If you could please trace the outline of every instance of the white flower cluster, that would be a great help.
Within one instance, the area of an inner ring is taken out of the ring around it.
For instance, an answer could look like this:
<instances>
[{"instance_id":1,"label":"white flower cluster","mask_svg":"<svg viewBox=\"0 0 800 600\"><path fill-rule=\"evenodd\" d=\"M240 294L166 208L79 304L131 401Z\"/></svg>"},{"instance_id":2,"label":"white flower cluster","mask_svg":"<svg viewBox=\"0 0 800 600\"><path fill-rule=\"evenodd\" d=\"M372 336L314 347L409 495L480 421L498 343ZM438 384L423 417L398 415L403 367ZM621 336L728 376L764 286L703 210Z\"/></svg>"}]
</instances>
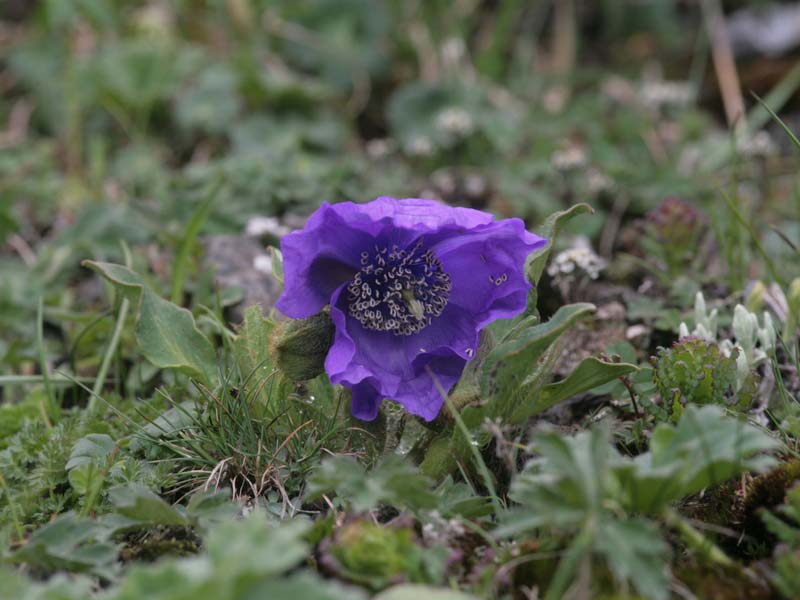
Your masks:
<instances>
[{"instance_id":1,"label":"white flower cluster","mask_svg":"<svg viewBox=\"0 0 800 600\"><path fill-rule=\"evenodd\" d=\"M586 185L589 192L595 195L607 192L613 191L615 185L613 180L604 172L597 168L591 167L586 171Z\"/></svg>"},{"instance_id":2,"label":"white flower cluster","mask_svg":"<svg viewBox=\"0 0 800 600\"><path fill-rule=\"evenodd\" d=\"M596 254L586 242L579 242L576 246L567 250L561 252L554 257L547 269L548 274L552 277L557 277L567 275L571 275L577 271L584 272L590 279L597 279L601 271L607 266L607 262L602 258Z\"/></svg>"},{"instance_id":3,"label":"white flower cluster","mask_svg":"<svg viewBox=\"0 0 800 600\"><path fill-rule=\"evenodd\" d=\"M709 314L702 292L698 292L695 298L695 327L691 332L685 322L680 324L679 335L682 339L691 335L719 345L720 349L725 356L730 356L734 348L738 349L737 364L737 383L740 388L752 370L766 361L775 350L776 344L776 334L771 316L767 312L763 313L761 325L757 316L749 311L742 304L737 304L734 310L733 323L732 327L735 341L730 339L717 340L718 312L715 308Z\"/></svg>"},{"instance_id":4,"label":"white flower cluster","mask_svg":"<svg viewBox=\"0 0 800 600\"><path fill-rule=\"evenodd\" d=\"M441 111L436 118L436 127L445 133L461 136L466 136L474 129L474 122L472 117L469 112L460 107L450 107Z\"/></svg>"},{"instance_id":5,"label":"white flower cluster","mask_svg":"<svg viewBox=\"0 0 800 600\"><path fill-rule=\"evenodd\" d=\"M583 148L576 145L554 152L551 156L551 163L554 168L561 171L567 171L581 168L587 164L587 157Z\"/></svg>"},{"instance_id":6,"label":"white flower cluster","mask_svg":"<svg viewBox=\"0 0 800 600\"><path fill-rule=\"evenodd\" d=\"M641 102L647 106L656 109L669 106L678 107L682 107L687 105L694 100L695 95L692 87L688 82L662 81L648 81L643 84L639 91L639 97Z\"/></svg>"},{"instance_id":7,"label":"white flower cluster","mask_svg":"<svg viewBox=\"0 0 800 600\"><path fill-rule=\"evenodd\" d=\"M253 217L247 222L245 232L249 236L255 236L272 235L280 238L292 231L292 228L282 224L275 216L259 216Z\"/></svg>"},{"instance_id":8,"label":"white flower cluster","mask_svg":"<svg viewBox=\"0 0 800 600\"><path fill-rule=\"evenodd\" d=\"M434 148L431 140L429 137L422 135L416 135L409 140L404 149L407 154L411 156L430 156L433 152Z\"/></svg>"},{"instance_id":9,"label":"white flower cluster","mask_svg":"<svg viewBox=\"0 0 800 600\"><path fill-rule=\"evenodd\" d=\"M366 145L366 153L371 159L375 160L387 157L395 150L396 145L393 139L389 138L376 138L368 141Z\"/></svg>"},{"instance_id":10,"label":"white flower cluster","mask_svg":"<svg viewBox=\"0 0 800 600\"><path fill-rule=\"evenodd\" d=\"M775 154L778 149L769 132L761 130L753 134L749 134L739 138L736 143L737 151L744 156L753 157L767 157Z\"/></svg>"}]
</instances>

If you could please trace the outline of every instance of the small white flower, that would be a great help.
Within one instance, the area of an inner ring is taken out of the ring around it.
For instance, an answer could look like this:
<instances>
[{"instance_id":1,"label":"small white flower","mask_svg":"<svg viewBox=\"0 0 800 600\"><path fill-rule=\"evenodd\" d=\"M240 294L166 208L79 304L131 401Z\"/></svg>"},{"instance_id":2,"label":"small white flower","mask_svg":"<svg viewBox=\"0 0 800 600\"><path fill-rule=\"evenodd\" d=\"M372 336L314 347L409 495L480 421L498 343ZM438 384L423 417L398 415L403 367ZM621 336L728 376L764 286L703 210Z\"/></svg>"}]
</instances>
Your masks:
<instances>
[{"instance_id":1,"label":"small white flower","mask_svg":"<svg viewBox=\"0 0 800 600\"><path fill-rule=\"evenodd\" d=\"M565 149L554 152L551 157L551 163L555 169L563 171L578 169L586 165L587 159L586 154L583 148L579 146L572 146Z\"/></svg>"},{"instance_id":2,"label":"small white flower","mask_svg":"<svg viewBox=\"0 0 800 600\"><path fill-rule=\"evenodd\" d=\"M765 157L773 155L777 152L777 146L770 135L767 131L761 130L751 135L747 134L737 139L736 146L737 150L741 155L749 157Z\"/></svg>"},{"instance_id":3,"label":"small white flower","mask_svg":"<svg viewBox=\"0 0 800 600\"><path fill-rule=\"evenodd\" d=\"M586 183L588 190L591 194L596 195L613 190L614 186L613 180L604 172L596 168L590 168L586 174Z\"/></svg>"},{"instance_id":4,"label":"small white flower","mask_svg":"<svg viewBox=\"0 0 800 600\"><path fill-rule=\"evenodd\" d=\"M292 229L282 224L277 218L270 216L254 216L247 222L245 231L246 235L251 236L258 237L269 234L277 237L281 237L290 233Z\"/></svg>"},{"instance_id":5,"label":"small white flower","mask_svg":"<svg viewBox=\"0 0 800 600\"><path fill-rule=\"evenodd\" d=\"M693 101L695 97L694 91L692 87L688 82L666 81L648 81L643 84L639 91L639 98L642 103L649 107L656 109L667 107L684 107Z\"/></svg>"},{"instance_id":6,"label":"small white flower","mask_svg":"<svg viewBox=\"0 0 800 600\"><path fill-rule=\"evenodd\" d=\"M394 141L390 138L376 138L368 141L366 145L366 152L369 157L374 160L380 159L386 157L394 151L395 145Z\"/></svg>"},{"instance_id":7,"label":"small white flower","mask_svg":"<svg viewBox=\"0 0 800 600\"><path fill-rule=\"evenodd\" d=\"M473 197L478 197L486 193L487 183L483 176L475 174L471 174L466 176L464 183L464 187L467 194Z\"/></svg>"},{"instance_id":8,"label":"small white flower","mask_svg":"<svg viewBox=\"0 0 800 600\"><path fill-rule=\"evenodd\" d=\"M273 273L272 260L270 256L265 254L261 254L256 256L253 260L253 268L258 271L270 275Z\"/></svg>"},{"instance_id":9,"label":"small white flower","mask_svg":"<svg viewBox=\"0 0 800 600\"><path fill-rule=\"evenodd\" d=\"M410 139L405 149L407 153L412 156L430 156L433 152L433 145L429 137L418 135Z\"/></svg>"},{"instance_id":10,"label":"small white flower","mask_svg":"<svg viewBox=\"0 0 800 600\"><path fill-rule=\"evenodd\" d=\"M557 255L548 267L548 274L553 277L572 274L576 269L584 273L591 279L597 279L600 273L607 265L606 261L595 253L591 248L586 241L578 241L575 247L569 249L561 252Z\"/></svg>"},{"instance_id":11,"label":"small white flower","mask_svg":"<svg viewBox=\"0 0 800 600\"><path fill-rule=\"evenodd\" d=\"M460 107L451 107L441 111L437 116L436 121L436 127L446 133L460 136L464 136L468 134L473 130L474 124L472 117L469 112Z\"/></svg>"}]
</instances>

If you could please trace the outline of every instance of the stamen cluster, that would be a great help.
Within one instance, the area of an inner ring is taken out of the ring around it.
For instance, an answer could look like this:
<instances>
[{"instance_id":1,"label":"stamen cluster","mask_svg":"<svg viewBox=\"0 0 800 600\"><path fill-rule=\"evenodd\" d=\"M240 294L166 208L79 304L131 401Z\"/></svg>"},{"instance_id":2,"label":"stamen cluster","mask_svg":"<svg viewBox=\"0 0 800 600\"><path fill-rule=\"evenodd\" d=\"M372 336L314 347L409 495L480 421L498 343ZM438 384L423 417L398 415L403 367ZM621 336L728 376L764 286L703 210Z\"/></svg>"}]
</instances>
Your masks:
<instances>
[{"instance_id":1,"label":"stamen cluster","mask_svg":"<svg viewBox=\"0 0 800 600\"><path fill-rule=\"evenodd\" d=\"M450 276L442 270L442 265L431 250L421 252L423 241L421 237L410 249L406 250L394 245L385 247L375 246L373 255L366 251L361 254L361 269L347 287L349 298L348 313L366 328L375 331L389 331L396 335L405 336L417 333L431 323L433 318L441 315L446 306L452 286Z\"/></svg>"}]
</instances>

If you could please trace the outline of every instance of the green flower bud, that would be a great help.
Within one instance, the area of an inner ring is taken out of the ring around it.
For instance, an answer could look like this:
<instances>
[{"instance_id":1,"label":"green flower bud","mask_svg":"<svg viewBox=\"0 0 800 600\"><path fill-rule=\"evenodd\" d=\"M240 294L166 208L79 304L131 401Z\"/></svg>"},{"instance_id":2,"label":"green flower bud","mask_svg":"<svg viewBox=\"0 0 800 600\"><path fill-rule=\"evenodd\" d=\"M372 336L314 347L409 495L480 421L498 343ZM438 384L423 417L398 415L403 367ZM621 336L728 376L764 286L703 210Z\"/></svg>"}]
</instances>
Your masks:
<instances>
[{"instance_id":1,"label":"green flower bud","mask_svg":"<svg viewBox=\"0 0 800 600\"><path fill-rule=\"evenodd\" d=\"M755 282L752 289L745 302L745 306L749 312L754 313L762 309L764 302L764 297L766 290L764 283L759 280Z\"/></svg>"},{"instance_id":2,"label":"green flower bud","mask_svg":"<svg viewBox=\"0 0 800 600\"><path fill-rule=\"evenodd\" d=\"M311 379L324 372L324 362L333 340L334 328L329 312L325 310L309 318L289 321L279 327L273 339L273 355L278 366L288 378L294 381L303 381Z\"/></svg>"}]
</instances>

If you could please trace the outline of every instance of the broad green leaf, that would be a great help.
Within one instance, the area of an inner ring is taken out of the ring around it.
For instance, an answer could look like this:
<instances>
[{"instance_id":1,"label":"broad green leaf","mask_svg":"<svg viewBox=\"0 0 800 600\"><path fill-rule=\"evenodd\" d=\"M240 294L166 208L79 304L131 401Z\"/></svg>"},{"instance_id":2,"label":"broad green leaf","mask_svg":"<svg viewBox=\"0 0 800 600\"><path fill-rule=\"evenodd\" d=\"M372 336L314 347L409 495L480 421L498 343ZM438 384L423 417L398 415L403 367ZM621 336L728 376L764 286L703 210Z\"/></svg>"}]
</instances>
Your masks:
<instances>
[{"instance_id":1,"label":"broad green leaf","mask_svg":"<svg viewBox=\"0 0 800 600\"><path fill-rule=\"evenodd\" d=\"M374 600L477 600L477 597L458 591L446 588L439 588L431 586L419 584L402 584L386 590L374 597Z\"/></svg>"},{"instance_id":2,"label":"broad green leaf","mask_svg":"<svg viewBox=\"0 0 800 600\"><path fill-rule=\"evenodd\" d=\"M68 577L62 574L57 575L42 583L31 579L20 573L0 566L0 587L4 598L19 600L85 600L91 596L94 583L90 578L82 576L74 577Z\"/></svg>"},{"instance_id":3,"label":"broad green leaf","mask_svg":"<svg viewBox=\"0 0 800 600\"><path fill-rule=\"evenodd\" d=\"M528 257L526 271L529 280L534 286L538 284L554 245L556 238L563 227L573 218L582 214L594 214L594 209L587 204L581 203L573 206L568 209L551 214L536 233L549 242L545 247L535 251Z\"/></svg>"},{"instance_id":4,"label":"broad green leaf","mask_svg":"<svg viewBox=\"0 0 800 600\"><path fill-rule=\"evenodd\" d=\"M629 519L624 521L610 520L603 520L595 540L594 549L605 557L616 579L621 582L631 580L642 596L658 600L669 596L669 546L661 537L655 523L642 519Z\"/></svg>"},{"instance_id":5,"label":"broad green leaf","mask_svg":"<svg viewBox=\"0 0 800 600\"><path fill-rule=\"evenodd\" d=\"M614 468L615 476L620 485L619 495L624 505L634 511L649 514L657 514L671 503L748 471L761 471L774 464L774 459L764 453L781 447L780 443L762 430L742 420L728 415L720 408L714 405L701 406L688 404L677 425L662 424L653 431L650 451L631 459L619 462Z\"/></svg>"},{"instance_id":6,"label":"broad green leaf","mask_svg":"<svg viewBox=\"0 0 800 600\"><path fill-rule=\"evenodd\" d=\"M666 597L668 576L668 545L661 539L657 526L649 521L624 514L616 498L618 488L613 469L620 463L629 460L620 456L611 443L609 427L601 425L569 437L553 432L535 434L533 445L535 456L512 482L510 498L520 505L509 512L495 533L499 536L515 535L544 527L568 537L567 546L545 597L560 598L583 560L602 558L620 584L630 580L642 595L658 599Z\"/></svg>"},{"instance_id":7,"label":"broad green leaf","mask_svg":"<svg viewBox=\"0 0 800 600\"><path fill-rule=\"evenodd\" d=\"M108 458L114 452L116 445L113 439L105 434L88 434L73 445L69 459L65 466L68 472L68 479L73 489L80 495L85 496L98 491L102 485Z\"/></svg>"},{"instance_id":8,"label":"broad green leaf","mask_svg":"<svg viewBox=\"0 0 800 600\"><path fill-rule=\"evenodd\" d=\"M323 462L320 468L308 479L307 498L312 499L327 493L335 492L356 511L364 511L372 509L382 503L413 509L424 508L434 508L437 504L437 497L431 490L432 482L413 465L399 456L390 455L368 473L362 465L349 457L336 457Z\"/></svg>"},{"instance_id":9,"label":"broad green leaf","mask_svg":"<svg viewBox=\"0 0 800 600\"><path fill-rule=\"evenodd\" d=\"M533 414L537 414L557 404L562 401L588 391L600 385L613 381L638 369L635 364L608 362L595 357L588 357L582 361L566 378L558 382L546 385L542 389L537 399L530 405L523 406L519 415L512 419L515 422L520 422Z\"/></svg>"},{"instance_id":10,"label":"broad green leaf","mask_svg":"<svg viewBox=\"0 0 800 600\"><path fill-rule=\"evenodd\" d=\"M114 508L115 514L124 518L113 520L114 525L119 528L143 525L188 525L192 523L183 510L169 504L160 497L144 486L134 484L126 486L120 486L112 488L108 491L109 498Z\"/></svg>"},{"instance_id":11,"label":"broad green leaf","mask_svg":"<svg viewBox=\"0 0 800 600\"><path fill-rule=\"evenodd\" d=\"M257 510L245 520L224 522L210 532L208 539L208 555L216 570L246 576L266 576L279 574L301 563L308 555L309 547L303 538L310 528L310 522L299 518L292 519L279 524L269 523L262 511Z\"/></svg>"},{"instance_id":12,"label":"broad green leaf","mask_svg":"<svg viewBox=\"0 0 800 600\"><path fill-rule=\"evenodd\" d=\"M314 600L366 600L367 596L361 589L355 586L346 586L334 580L323 580L314 574L307 572L303 572L282 578L276 578L261 582L247 589L247 598L281 599Z\"/></svg>"},{"instance_id":13,"label":"broad green leaf","mask_svg":"<svg viewBox=\"0 0 800 600\"><path fill-rule=\"evenodd\" d=\"M92 462L80 465L69 471L68 476L68 481L77 494L84 496L90 496L94 490L98 490L102 485L104 469L102 465Z\"/></svg>"},{"instance_id":14,"label":"broad green leaf","mask_svg":"<svg viewBox=\"0 0 800 600\"><path fill-rule=\"evenodd\" d=\"M347 598L361 600L365 597L360 590L346 588L338 583L325 581L313 572L296 569L309 555L310 547L304 539L310 529L310 522L299 517L279 524L270 523L262 510L258 508L246 519L226 521L213 527L206 539L206 552L188 558L166 559L147 566L133 565L119 586L110 589L101 596L102 600L138 600L145 597L151 600L238 600L248 598L291 598L315 600L343 600Z\"/></svg>"},{"instance_id":15,"label":"broad green leaf","mask_svg":"<svg viewBox=\"0 0 800 600\"><path fill-rule=\"evenodd\" d=\"M585 520L592 518L596 520L603 509L603 500L607 495L611 483L609 465L619 457L609 442L610 435L607 427L597 426L570 437L562 436L555 432L541 432L536 435L533 446L537 455L512 482L509 497L524 507L512 511L497 531L499 537L530 530L545 525L556 528L576 527Z\"/></svg>"},{"instance_id":16,"label":"broad green leaf","mask_svg":"<svg viewBox=\"0 0 800 600\"><path fill-rule=\"evenodd\" d=\"M277 384L283 384L283 379L269 353L270 340L275 328L275 323L263 317L260 307L252 306L245 311L244 318L233 344L234 354L240 372L247 382L245 388L248 398L252 393L257 392L262 405L267 405L273 386L265 385L266 378L273 378Z\"/></svg>"},{"instance_id":17,"label":"broad green leaf","mask_svg":"<svg viewBox=\"0 0 800 600\"><path fill-rule=\"evenodd\" d=\"M64 571L80 573L90 573L108 580L114 579L119 568L116 558L118 549L116 545L98 540L107 537L107 531L100 523L79 517L72 513L64 513L55 520L35 531L23 546L10 555L11 561L19 563L26 563L48 571Z\"/></svg>"},{"instance_id":18,"label":"broad green leaf","mask_svg":"<svg viewBox=\"0 0 800 600\"><path fill-rule=\"evenodd\" d=\"M197 492L190 499L186 507L186 514L202 529L207 529L215 524L229 520L235 516L241 509L240 504L231 500L230 489L221 489L217 491L210 490Z\"/></svg>"},{"instance_id":19,"label":"broad green leaf","mask_svg":"<svg viewBox=\"0 0 800 600\"><path fill-rule=\"evenodd\" d=\"M686 408L667 444L665 437L654 434L651 450L655 467L673 464L681 458L688 466L682 478L684 482L683 495L689 495L722 482L747 471L764 471L775 463L775 459L763 453L781 448L782 444L764 431L742 419L728 415L719 407L711 405L700 407L691 405ZM664 424L659 428L666 429L669 425Z\"/></svg>"},{"instance_id":20,"label":"broad green leaf","mask_svg":"<svg viewBox=\"0 0 800 600\"><path fill-rule=\"evenodd\" d=\"M484 397L490 398L487 412L493 416L503 416L507 418L516 415L532 402L544 376L550 373L537 373L537 363L549 347L576 322L594 311L594 305L585 303L562 306L547 322L535 325L520 333L517 337L498 346L488 355L482 367L481 384L481 391ZM530 415L535 414L535 408L524 413Z\"/></svg>"},{"instance_id":21,"label":"broad green leaf","mask_svg":"<svg viewBox=\"0 0 800 600\"><path fill-rule=\"evenodd\" d=\"M216 385L218 378L215 350L208 338L199 331L190 312L160 297L147 286L139 275L121 265L84 260L83 265L97 272L106 279L138 309L136 332L137 342L144 356L157 367L177 369L209 385Z\"/></svg>"},{"instance_id":22,"label":"broad green leaf","mask_svg":"<svg viewBox=\"0 0 800 600\"><path fill-rule=\"evenodd\" d=\"M77 441L72 448L69 459L65 466L65 470L70 470L82 465L93 462L104 460L114 449L116 445L113 439L106 434L99 434L93 433L85 436Z\"/></svg>"}]
</instances>

